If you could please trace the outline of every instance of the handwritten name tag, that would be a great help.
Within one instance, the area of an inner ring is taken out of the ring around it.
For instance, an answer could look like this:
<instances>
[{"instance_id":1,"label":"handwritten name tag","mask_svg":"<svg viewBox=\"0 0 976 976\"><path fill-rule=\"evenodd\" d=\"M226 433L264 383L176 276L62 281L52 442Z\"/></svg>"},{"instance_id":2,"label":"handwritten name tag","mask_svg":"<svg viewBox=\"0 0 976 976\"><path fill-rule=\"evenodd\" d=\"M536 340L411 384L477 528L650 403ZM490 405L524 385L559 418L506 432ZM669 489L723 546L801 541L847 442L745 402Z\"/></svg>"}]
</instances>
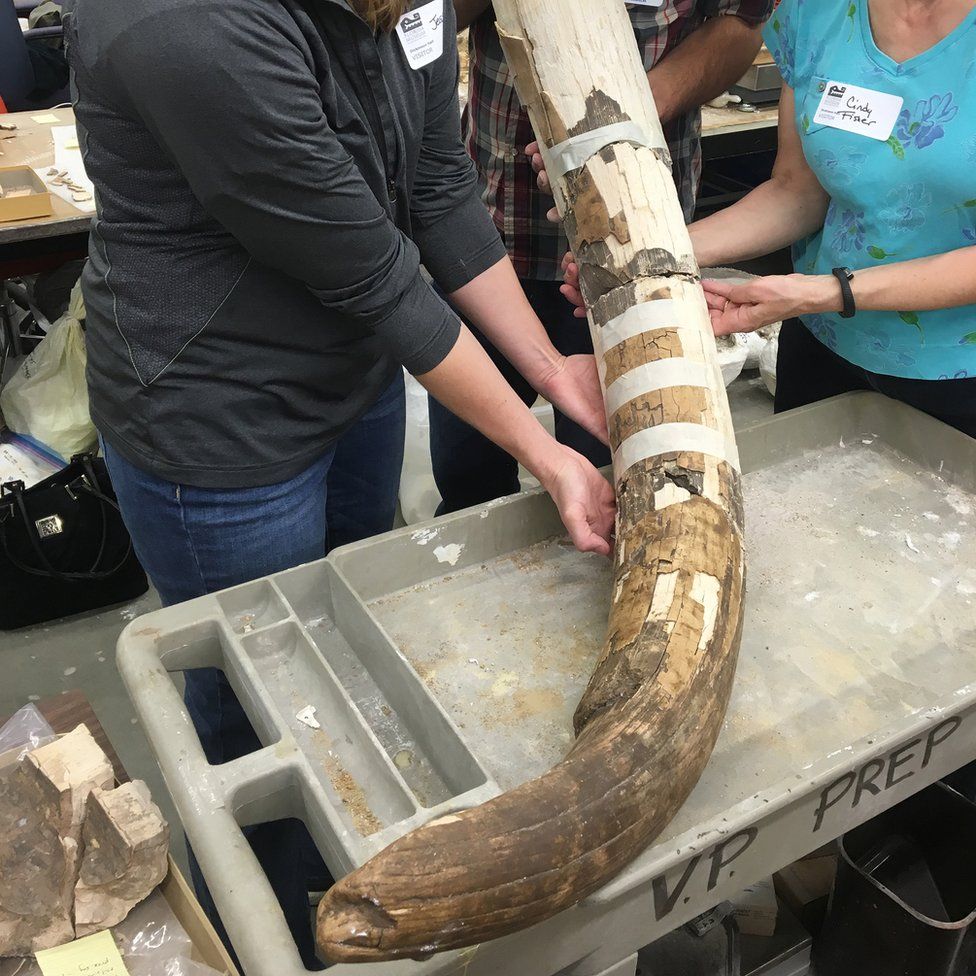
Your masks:
<instances>
[{"instance_id":1,"label":"handwritten name tag","mask_svg":"<svg viewBox=\"0 0 976 976\"><path fill-rule=\"evenodd\" d=\"M395 30L412 69L417 70L437 60L444 51L444 0L432 0L403 16Z\"/></svg>"},{"instance_id":2,"label":"handwritten name tag","mask_svg":"<svg viewBox=\"0 0 976 976\"><path fill-rule=\"evenodd\" d=\"M814 118L814 123L883 141L889 140L904 102L902 97L834 81L829 81Z\"/></svg>"}]
</instances>

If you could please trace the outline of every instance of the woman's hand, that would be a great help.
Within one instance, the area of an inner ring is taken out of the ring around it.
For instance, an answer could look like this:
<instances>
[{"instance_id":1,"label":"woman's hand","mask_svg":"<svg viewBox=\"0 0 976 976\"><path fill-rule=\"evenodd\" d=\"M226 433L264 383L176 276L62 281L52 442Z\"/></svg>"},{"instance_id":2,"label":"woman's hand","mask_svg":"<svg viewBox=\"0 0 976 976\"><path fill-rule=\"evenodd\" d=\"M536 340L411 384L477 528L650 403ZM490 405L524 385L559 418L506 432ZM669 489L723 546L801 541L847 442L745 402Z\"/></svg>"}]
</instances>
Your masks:
<instances>
[{"instance_id":1,"label":"woman's hand","mask_svg":"<svg viewBox=\"0 0 976 976\"><path fill-rule=\"evenodd\" d=\"M608 431L604 398L594 355L574 355L563 357L554 370L543 380L538 388L539 392L563 413L603 443L608 444Z\"/></svg>"},{"instance_id":2,"label":"woman's hand","mask_svg":"<svg viewBox=\"0 0 976 976\"><path fill-rule=\"evenodd\" d=\"M537 175L537 184L540 191L553 196L551 185L545 167L544 161L539 149L539 145L536 141L527 145L525 151L530 160L532 168ZM547 213L547 218L550 222L559 223L560 217L557 208L553 207Z\"/></svg>"},{"instance_id":3,"label":"woman's hand","mask_svg":"<svg viewBox=\"0 0 976 976\"><path fill-rule=\"evenodd\" d=\"M842 310L843 302L839 284L833 276L812 276L793 274L785 276L770 276L739 284L716 280L703 280L703 286L715 336L752 331L803 314Z\"/></svg>"},{"instance_id":4,"label":"woman's hand","mask_svg":"<svg viewBox=\"0 0 976 976\"><path fill-rule=\"evenodd\" d=\"M587 314L584 300L579 285L579 268L575 261L575 256L572 252L568 252L563 256L561 268L564 274L564 283L560 288L560 292L569 302L575 306L574 316L578 318L585 318Z\"/></svg>"},{"instance_id":5,"label":"woman's hand","mask_svg":"<svg viewBox=\"0 0 976 976\"><path fill-rule=\"evenodd\" d=\"M559 445L560 452L539 479L553 499L576 548L583 552L593 552L609 557L612 549L611 542L616 510L615 498L613 488L587 460L570 448Z\"/></svg>"}]
</instances>

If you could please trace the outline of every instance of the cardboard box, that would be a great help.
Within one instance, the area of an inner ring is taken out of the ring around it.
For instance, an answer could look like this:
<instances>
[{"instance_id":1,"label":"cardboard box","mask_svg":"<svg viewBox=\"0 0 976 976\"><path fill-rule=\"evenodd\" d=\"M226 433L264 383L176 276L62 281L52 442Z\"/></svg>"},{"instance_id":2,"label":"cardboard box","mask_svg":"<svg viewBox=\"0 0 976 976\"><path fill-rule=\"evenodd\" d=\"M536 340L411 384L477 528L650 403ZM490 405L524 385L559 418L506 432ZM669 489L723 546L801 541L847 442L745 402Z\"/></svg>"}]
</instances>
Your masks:
<instances>
[{"instance_id":1,"label":"cardboard box","mask_svg":"<svg viewBox=\"0 0 976 976\"><path fill-rule=\"evenodd\" d=\"M837 870L838 856L836 847L832 845L784 868L774 876L776 893L811 934L817 935L822 927L833 883Z\"/></svg>"},{"instance_id":2,"label":"cardboard box","mask_svg":"<svg viewBox=\"0 0 976 976\"><path fill-rule=\"evenodd\" d=\"M741 939L741 976L806 976L810 973L812 940L810 936L785 905L780 904L775 935L768 938L743 935Z\"/></svg>"},{"instance_id":3,"label":"cardboard box","mask_svg":"<svg viewBox=\"0 0 976 976\"><path fill-rule=\"evenodd\" d=\"M772 878L770 877L748 887L740 894L732 899L734 914L741 932L745 935L769 937L775 933L778 910L778 904Z\"/></svg>"},{"instance_id":4,"label":"cardboard box","mask_svg":"<svg viewBox=\"0 0 976 976\"><path fill-rule=\"evenodd\" d=\"M30 167L22 166L0 168L0 222L5 222L47 217L53 215L53 205L50 193L44 183Z\"/></svg>"},{"instance_id":5,"label":"cardboard box","mask_svg":"<svg viewBox=\"0 0 976 976\"><path fill-rule=\"evenodd\" d=\"M193 959L229 976L240 976L226 949L196 899L192 890L171 857L169 861L170 871L159 890L168 903L193 944Z\"/></svg>"}]
</instances>

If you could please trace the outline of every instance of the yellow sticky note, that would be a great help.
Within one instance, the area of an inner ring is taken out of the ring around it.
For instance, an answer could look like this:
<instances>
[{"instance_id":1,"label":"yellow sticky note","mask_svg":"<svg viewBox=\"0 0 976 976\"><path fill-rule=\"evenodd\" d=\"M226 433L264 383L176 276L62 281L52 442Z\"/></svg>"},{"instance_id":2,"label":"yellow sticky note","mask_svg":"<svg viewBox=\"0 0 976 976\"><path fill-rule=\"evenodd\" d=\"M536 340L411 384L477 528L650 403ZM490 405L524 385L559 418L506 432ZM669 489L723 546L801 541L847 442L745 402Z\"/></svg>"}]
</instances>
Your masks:
<instances>
[{"instance_id":1,"label":"yellow sticky note","mask_svg":"<svg viewBox=\"0 0 976 976\"><path fill-rule=\"evenodd\" d=\"M53 949L41 951L35 955L43 976L129 976L118 948L110 932L105 931Z\"/></svg>"},{"instance_id":2,"label":"yellow sticky note","mask_svg":"<svg viewBox=\"0 0 976 976\"><path fill-rule=\"evenodd\" d=\"M52 114L35 115L31 117L33 122L40 124L58 124L61 120L58 116L52 113Z\"/></svg>"}]
</instances>

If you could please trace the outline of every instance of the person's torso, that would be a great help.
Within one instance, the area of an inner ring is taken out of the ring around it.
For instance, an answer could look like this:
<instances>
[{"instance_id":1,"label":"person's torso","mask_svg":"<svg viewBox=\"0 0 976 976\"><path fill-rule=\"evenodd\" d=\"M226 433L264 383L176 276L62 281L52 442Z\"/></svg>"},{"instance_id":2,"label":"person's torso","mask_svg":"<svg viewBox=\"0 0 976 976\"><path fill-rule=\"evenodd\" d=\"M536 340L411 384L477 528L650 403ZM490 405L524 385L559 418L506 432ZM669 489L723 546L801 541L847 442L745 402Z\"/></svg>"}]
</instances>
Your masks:
<instances>
[{"instance_id":1,"label":"person's torso","mask_svg":"<svg viewBox=\"0 0 976 976\"><path fill-rule=\"evenodd\" d=\"M959 27L932 48L899 65L879 50L873 39L867 0L795 0L771 23L771 35L796 36L794 57L796 118L805 157L831 198L824 230L797 252L798 272L829 275L835 267L867 268L936 255L976 244L976 9ZM852 321L831 315L805 317L814 333L850 361L874 372L925 379L976 375L976 305L939 311L861 312ZM827 125L821 106L861 129L855 133ZM785 14L793 23L775 25Z\"/></svg>"},{"instance_id":2,"label":"person's torso","mask_svg":"<svg viewBox=\"0 0 976 976\"><path fill-rule=\"evenodd\" d=\"M552 279L560 276L559 264L568 244L561 228L547 220L546 214L552 206L551 197L538 191L530 165L524 155L524 147L535 138L527 114L521 107L489 9L471 25L469 91L464 120L468 149L478 168L483 198L505 240L518 273L526 279ZM700 0L664 0L659 6L637 3L626 4L645 71L650 71L661 59L703 22L705 4ZM692 216L700 171L699 146L700 112L692 112L675 119L666 129L676 182L687 218Z\"/></svg>"},{"instance_id":3,"label":"person's torso","mask_svg":"<svg viewBox=\"0 0 976 976\"><path fill-rule=\"evenodd\" d=\"M184 176L145 122L126 106L124 85L105 82L113 45L128 31L146 29L146 20L165 37L166 14L188 16L197 0L67 0L68 51L77 84L76 113L87 170L96 186L98 206L85 281L89 320L89 366L93 406L105 421L120 424L143 447L158 445L162 411L171 425L179 409L189 414L204 404L229 451L263 451L255 442L260 430L277 430L266 447L270 453L287 452L292 431L295 444L324 439L347 426L388 380L394 366L361 325L322 305L302 282L259 263L199 204ZM404 233L410 234L410 198L421 146L429 86L445 59L456 57L452 38L437 38L440 57L418 66L397 33L375 36L342 0L271 0L282 25L281 32L300 52L309 69L309 84L318 86L326 119L368 186ZM220 38L214 38L215 70L233 70L233 65L220 65ZM235 426L222 418L235 410L246 420ZM227 379L221 387L207 378L218 374ZM178 50L173 52L172 70L178 70ZM421 0L415 10L432 6ZM433 0L441 8L451 0Z\"/></svg>"}]
</instances>

